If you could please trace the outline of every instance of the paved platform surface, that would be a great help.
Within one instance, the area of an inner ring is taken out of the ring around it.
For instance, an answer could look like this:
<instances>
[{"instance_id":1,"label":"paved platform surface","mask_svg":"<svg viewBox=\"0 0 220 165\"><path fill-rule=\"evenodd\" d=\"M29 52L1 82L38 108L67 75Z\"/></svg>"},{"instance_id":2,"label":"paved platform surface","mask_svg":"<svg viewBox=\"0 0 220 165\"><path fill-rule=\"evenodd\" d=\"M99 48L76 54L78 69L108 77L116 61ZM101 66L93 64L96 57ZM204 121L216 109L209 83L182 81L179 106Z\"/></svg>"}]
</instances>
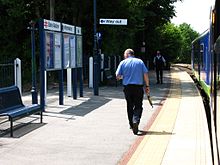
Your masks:
<instances>
[{"instance_id":1,"label":"paved platform surface","mask_svg":"<svg viewBox=\"0 0 220 165\"><path fill-rule=\"evenodd\" d=\"M100 87L99 96L93 96L93 89L84 88L84 97L74 100L70 97L65 97L64 105L58 105L58 90L53 89L48 92L46 112L44 113L43 124L40 124L38 116L32 116L16 121L17 128L14 132L14 138L10 138L8 132L9 122L0 123L0 164L7 165L22 165L37 164L46 165L50 164L81 165L102 165L127 164L211 164L210 155L211 153L208 141L207 126L204 120L204 111L201 100L194 85L185 72L177 70L171 71L165 71L164 77L164 84L156 84L153 71L150 74L151 94L154 106L152 109L145 96L143 106L144 108L138 135L134 135L129 128L126 112L126 104L122 90L122 87ZM31 103L31 95L26 95L22 98L26 105ZM186 106L189 101L191 106Z\"/></svg>"},{"instance_id":2,"label":"paved platform surface","mask_svg":"<svg viewBox=\"0 0 220 165\"><path fill-rule=\"evenodd\" d=\"M150 128L148 129L145 137L143 137L135 148L131 156L125 156L123 160L120 164L139 165L178 165L203 165L212 164L211 149L205 112L201 97L191 78L187 73L175 68L172 72L172 81L170 90L167 98L157 117Z\"/></svg>"}]
</instances>

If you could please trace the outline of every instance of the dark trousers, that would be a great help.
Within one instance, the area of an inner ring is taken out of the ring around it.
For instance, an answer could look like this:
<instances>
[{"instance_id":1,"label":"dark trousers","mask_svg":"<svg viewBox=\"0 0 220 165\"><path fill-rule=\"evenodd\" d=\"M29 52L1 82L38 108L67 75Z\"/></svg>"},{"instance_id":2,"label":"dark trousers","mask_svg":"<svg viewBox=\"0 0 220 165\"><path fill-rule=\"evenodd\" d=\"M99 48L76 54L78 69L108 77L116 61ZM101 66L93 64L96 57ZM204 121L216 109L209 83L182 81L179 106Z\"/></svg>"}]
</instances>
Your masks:
<instances>
[{"instance_id":1,"label":"dark trousers","mask_svg":"<svg viewBox=\"0 0 220 165\"><path fill-rule=\"evenodd\" d=\"M126 85L128 86L124 86L124 91L125 97L127 104L127 113L130 126L133 127L133 123L139 123L141 118L143 109L142 106L144 92L143 90L143 86L139 85Z\"/></svg>"},{"instance_id":2,"label":"dark trousers","mask_svg":"<svg viewBox=\"0 0 220 165\"><path fill-rule=\"evenodd\" d=\"M156 69L157 84L158 83L163 83L163 69Z\"/></svg>"}]
</instances>

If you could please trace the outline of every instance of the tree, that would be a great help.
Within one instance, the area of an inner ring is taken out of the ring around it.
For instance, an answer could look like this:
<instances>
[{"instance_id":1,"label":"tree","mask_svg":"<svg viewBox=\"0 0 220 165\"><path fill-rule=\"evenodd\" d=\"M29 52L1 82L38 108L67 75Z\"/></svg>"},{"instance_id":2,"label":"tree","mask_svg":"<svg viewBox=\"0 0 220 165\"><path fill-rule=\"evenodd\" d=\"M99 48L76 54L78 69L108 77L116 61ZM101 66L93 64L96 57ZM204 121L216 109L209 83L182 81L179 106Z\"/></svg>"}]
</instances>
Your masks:
<instances>
[{"instance_id":1,"label":"tree","mask_svg":"<svg viewBox=\"0 0 220 165\"><path fill-rule=\"evenodd\" d=\"M123 50L129 47L134 48L138 55L144 41L146 45L147 54L143 54L141 58L148 60L152 58L152 55L157 48L159 42L164 42L156 40L160 35L158 32L158 28L170 21L170 20L175 14L173 5L174 1L170 0L115 0L113 4L108 1L97 0L97 21L101 18L115 18L128 19L128 26L106 26L97 24L97 31L103 33L102 50L106 55L122 55ZM0 46L1 52L1 56L0 60L6 56L13 59L17 57L21 59L25 71L24 75L30 75L31 54L30 31L27 30L30 20L38 21L41 18L50 19L50 5L49 0L46 1L42 0L2 0L0 3L0 15L1 13L0 25L1 29L0 34L1 41ZM55 0L55 21L61 22L82 27L83 37L84 57L93 54L93 40L94 36L93 31L93 2L86 0L67 0L63 1L59 0ZM36 53L38 59L39 57L39 45L37 45L37 49ZM40 44L38 38L36 38L36 44Z\"/></svg>"},{"instance_id":2,"label":"tree","mask_svg":"<svg viewBox=\"0 0 220 165\"><path fill-rule=\"evenodd\" d=\"M180 25L179 24L179 28L181 32L182 38L182 43L183 43L181 47L181 51L178 57L177 58L178 62L190 63L191 61L190 62L191 52L191 44L194 39L198 37L199 33L195 31L191 28L189 24L184 23Z\"/></svg>"},{"instance_id":3,"label":"tree","mask_svg":"<svg viewBox=\"0 0 220 165\"><path fill-rule=\"evenodd\" d=\"M178 61L178 54L180 54L182 49L183 40L182 39L182 35L180 30L178 27L171 23L168 23L163 26L158 28L157 29L158 35L159 35L157 39L158 39L158 44L157 46L158 48L164 55L167 61L171 62L175 62Z\"/></svg>"},{"instance_id":4,"label":"tree","mask_svg":"<svg viewBox=\"0 0 220 165\"><path fill-rule=\"evenodd\" d=\"M139 20L140 23L136 25L139 26L140 33L144 34L144 36L142 40L145 42L145 46L146 54L142 56L144 61L149 61L150 66L148 67L152 68L153 66L153 57L155 52L158 48L160 34L158 34L158 32L157 28L162 26L167 23L170 22L171 18L175 16L174 3L176 1L168 0L134 0L136 1L131 0L129 1L131 5L132 6L133 6L137 12L135 15L140 21ZM138 42L139 38L136 38L136 42L134 43L137 43L136 47L140 47L141 42L140 41Z\"/></svg>"},{"instance_id":5,"label":"tree","mask_svg":"<svg viewBox=\"0 0 220 165\"><path fill-rule=\"evenodd\" d=\"M168 23L163 26L159 27L156 29L157 33L157 37L158 37L154 43L154 47L157 47L165 56L169 62L174 63L178 62L179 63L190 63L191 55L191 43L197 36L198 38L198 33L191 28L189 24L184 23L178 26L173 25L175 24L169 23Z\"/></svg>"}]
</instances>

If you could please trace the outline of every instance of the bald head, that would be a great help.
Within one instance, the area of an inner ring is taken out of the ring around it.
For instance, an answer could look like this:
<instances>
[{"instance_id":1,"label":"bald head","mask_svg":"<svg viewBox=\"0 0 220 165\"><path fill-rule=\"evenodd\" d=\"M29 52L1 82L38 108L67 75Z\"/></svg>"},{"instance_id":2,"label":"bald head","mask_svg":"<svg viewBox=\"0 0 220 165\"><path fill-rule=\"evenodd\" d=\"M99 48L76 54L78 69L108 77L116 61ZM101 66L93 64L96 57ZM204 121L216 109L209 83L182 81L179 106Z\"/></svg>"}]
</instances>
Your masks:
<instances>
[{"instance_id":1,"label":"bald head","mask_svg":"<svg viewBox=\"0 0 220 165\"><path fill-rule=\"evenodd\" d=\"M124 53L124 58L127 58L131 56L134 56L134 51L131 49L126 49Z\"/></svg>"}]
</instances>

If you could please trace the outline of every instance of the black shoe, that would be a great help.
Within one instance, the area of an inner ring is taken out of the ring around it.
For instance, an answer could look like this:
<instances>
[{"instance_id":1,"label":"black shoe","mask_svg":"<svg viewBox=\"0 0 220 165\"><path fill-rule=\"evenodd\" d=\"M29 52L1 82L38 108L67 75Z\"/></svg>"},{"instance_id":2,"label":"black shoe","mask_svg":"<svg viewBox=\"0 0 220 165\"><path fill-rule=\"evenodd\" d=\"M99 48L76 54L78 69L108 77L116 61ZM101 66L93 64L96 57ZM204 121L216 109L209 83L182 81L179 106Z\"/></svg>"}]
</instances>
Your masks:
<instances>
[{"instance_id":1,"label":"black shoe","mask_svg":"<svg viewBox=\"0 0 220 165\"><path fill-rule=\"evenodd\" d=\"M129 123L130 127L130 129L133 129L133 123Z\"/></svg>"},{"instance_id":2,"label":"black shoe","mask_svg":"<svg viewBox=\"0 0 220 165\"><path fill-rule=\"evenodd\" d=\"M133 132L136 136L138 132L138 123L133 123Z\"/></svg>"}]
</instances>

